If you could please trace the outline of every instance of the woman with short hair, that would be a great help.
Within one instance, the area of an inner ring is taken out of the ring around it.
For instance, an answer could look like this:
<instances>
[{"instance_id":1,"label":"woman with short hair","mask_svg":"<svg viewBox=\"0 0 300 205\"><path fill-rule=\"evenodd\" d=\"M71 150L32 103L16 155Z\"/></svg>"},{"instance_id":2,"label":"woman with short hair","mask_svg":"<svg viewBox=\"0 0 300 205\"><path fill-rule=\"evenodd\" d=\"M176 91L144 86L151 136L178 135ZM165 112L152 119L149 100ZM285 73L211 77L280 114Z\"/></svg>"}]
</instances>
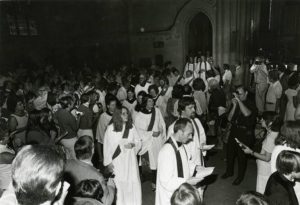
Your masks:
<instances>
[{"instance_id":1,"label":"woman with short hair","mask_svg":"<svg viewBox=\"0 0 300 205\"><path fill-rule=\"evenodd\" d=\"M255 152L246 146L242 147L244 152L247 154L251 155L256 158L257 158L256 163L257 161L257 174L256 191L262 194L264 192L267 181L271 174L272 174L270 164L271 157L273 150L275 146L275 140L277 137L279 133L281 125L281 122L278 117L276 113L271 111L265 111L262 116L262 120L261 123L263 128L267 131L266 134L265 138L262 143L262 147L260 152Z\"/></svg>"},{"instance_id":2,"label":"woman with short hair","mask_svg":"<svg viewBox=\"0 0 300 205\"><path fill-rule=\"evenodd\" d=\"M295 180L300 178L300 154L297 152L285 150L278 155L276 162L277 171L272 174L269 179L267 183L265 191L265 195L268 199L272 205L298 205L299 203L295 192L294 187Z\"/></svg>"},{"instance_id":3,"label":"woman with short hair","mask_svg":"<svg viewBox=\"0 0 300 205\"><path fill-rule=\"evenodd\" d=\"M280 135L276 138L275 143L276 146L273 150L270 165L271 163L271 171L272 173L277 171L276 162L278 156L282 151L287 150L296 152L300 153L300 139L299 134L300 130L300 126L299 122L293 121L287 121L282 127L280 133ZM294 187L298 200L300 199L300 182L296 181Z\"/></svg>"}]
</instances>

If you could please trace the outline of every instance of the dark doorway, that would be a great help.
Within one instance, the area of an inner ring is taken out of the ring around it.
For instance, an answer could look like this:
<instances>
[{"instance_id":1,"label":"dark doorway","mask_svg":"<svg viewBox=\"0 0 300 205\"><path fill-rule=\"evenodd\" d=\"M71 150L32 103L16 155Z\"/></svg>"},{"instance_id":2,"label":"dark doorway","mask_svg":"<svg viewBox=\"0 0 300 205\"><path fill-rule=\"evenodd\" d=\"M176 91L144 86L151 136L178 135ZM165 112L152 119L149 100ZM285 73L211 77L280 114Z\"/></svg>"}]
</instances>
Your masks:
<instances>
[{"instance_id":1,"label":"dark doorway","mask_svg":"<svg viewBox=\"0 0 300 205\"><path fill-rule=\"evenodd\" d=\"M194 17L190 23L189 27L188 38L188 47L189 55L201 55L207 55L211 56L212 54L212 27L211 23L209 19L204 13L200 12Z\"/></svg>"}]
</instances>

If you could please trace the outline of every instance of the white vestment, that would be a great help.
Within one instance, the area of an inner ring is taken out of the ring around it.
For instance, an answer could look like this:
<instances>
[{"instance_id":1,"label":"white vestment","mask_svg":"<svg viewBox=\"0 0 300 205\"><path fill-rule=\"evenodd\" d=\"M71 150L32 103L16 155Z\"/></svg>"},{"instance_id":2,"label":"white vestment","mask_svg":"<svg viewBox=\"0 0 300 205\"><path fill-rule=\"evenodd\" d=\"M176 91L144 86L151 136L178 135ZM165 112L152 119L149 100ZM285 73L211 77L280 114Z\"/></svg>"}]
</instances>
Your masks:
<instances>
[{"instance_id":1,"label":"white vestment","mask_svg":"<svg viewBox=\"0 0 300 205\"><path fill-rule=\"evenodd\" d=\"M123 134L125 130L125 124L121 132L115 132L112 124L107 127L104 138L103 149L104 147L103 153L104 159L103 163L105 167L106 166L112 163L113 164L115 177L114 180L116 185L117 191L117 205L142 205L142 200L141 185L138 166L137 159L137 153L141 147L141 140L134 126L129 131L128 138L123 138ZM119 155L113 159L113 156L118 146L121 151ZM134 143L135 147L130 149L123 147L129 143Z\"/></svg>"},{"instance_id":2,"label":"white vestment","mask_svg":"<svg viewBox=\"0 0 300 205\"><path fill-rule=\"evenodd\" d=\"M112 118L113 117L106 112L105 112L103 113L102 113L99 119L96 131L96 138L99 143L103 144L103 140L106 129L109 123Z\"/></svg>"},{"instance_id":3,"label":"white vestment","mask_svg":"<svg viewBox=\"0 0 300 205\"><path fill-rule=\"evenodd\" d=\"M131 103L126 100L124 100L122 104L123 104L123 106L127 108L131 114L132 117L133 115L134 109L137 103L136 99L133 103Z\"/></svg>"},{"instance_id":4,"label":"white vestment","mask_svg":"<svg viewBox=\"0 0 300 205\"><path fill-rule=\"evenodd\" d=\"M159 108L163 117L167 117L166 109L167 107L167 103L169 99L170 97L171 99L173 87L168 87L168 89L164 95L160 95L156 101L155 105Z\"/></svg>"},{"instance_id":5,"label":"white vestment","mask_svg":"<svg viewBox=\"0 0 300 205\"><path fill-rule=\"evenodd\" d=\"M203 127L200 121L196 118L195 117L193 122L191 119L194 131L193 140L189 142L186 146L188 154L192 156L189 161L190 166L193 170L196 165L204 165L204 163L202 155L205 156L206 154L206 152L201 152L200 147L201 144L206 144L206 135ZM175 122L171 124L168 129L167 138L171 137L174 133L174 128ZM198 133L197 128L198 127L199 132L199 136Z\"/></svg>"},{"instance_id":6,"label":"white vestment","mask_svg":"<svg viewBox=\"0 0 300 205\"><path fill-rule=\"evenodd\" d=\"M186 182L187 179L191 177L193 172L191 172L188 161L188 155L185 150L184 146L178 147L176 141L171 136L171 139L175 145L180 154L181 159L182 163L183 173L183 177L178 177L178 169L177 164L176 155L172 146L170 143L166 143L162 148L159 153L158 160L157 179L156 186L156 190L155 205L171 205L170 200L173 193L182 183Z\"/></svg>"},{"instance_id":7,"label":"white vestment","mask_svg":"<svg viewBox=\"0 0 300 205\"><path fill-rule=\"evenodd\" d=\"M154 125L152 130L148 132L148 127L150 123L152 114L146 114L142 112L139 112L136 114L134 122L137 130L142 139L142 148L139 154L142 155L148 152L149 156L150 168L152 170L156 170L157 168L157 162L158 154L162 146L166 139L166 128L164 120L160 111L158 108L155 108L155 113L156 111ZM152 136L153 132L158 132L159 130L160 134L157 138Z\"/></svg>"},{"instance_id":8,"label":"white vestment","mask_svg":"<svg viewBox=\"0 0 300 205\"><path fill-rule=\"evenodd\" d=\"M144 86L142 86L139 84L136 85L135 90L135 96L138 96L138 93L141 91L146 91L144 92L148 93L148 89L151 84L147 82L146 82Z\"/></svg>"}]
</instances>

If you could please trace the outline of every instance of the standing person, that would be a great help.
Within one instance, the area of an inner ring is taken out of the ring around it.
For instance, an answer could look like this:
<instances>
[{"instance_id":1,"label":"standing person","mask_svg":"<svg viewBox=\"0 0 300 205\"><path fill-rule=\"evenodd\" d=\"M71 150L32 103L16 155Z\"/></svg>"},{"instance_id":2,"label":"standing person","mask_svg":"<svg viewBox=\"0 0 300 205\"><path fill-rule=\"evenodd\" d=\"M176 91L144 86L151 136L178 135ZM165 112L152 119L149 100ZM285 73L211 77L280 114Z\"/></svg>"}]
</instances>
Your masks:
<instances>
[{"instance_id":1,"label":"standing person","mask_svg":"<svg viewBox=\"0 0 300 205\"><path fill-rule=\"evenodd\" d=\"M232 85L236 87L243 85L244 81L244 70L242 66L241 67L241 62L238 60L237 60L234 66L235 66L233 74L233 78Z\"/></svg>"},{"instance_id":2,"label":"standing person","mask_svg":"<svg viewBox=\"0 0 300 205\"><path fill-rule=\"evenodd\" d=\"M275 141L275 147L273 150L270 163L271 165L271 172L273 173L277 171L276 163L278 156L282 151L287 150L296 152L300 153L300 137L299 139L300 126L299 122L293 121L287 121L289 122L285 122L281 129L280 134ZM298 199L299 202L300 200L300 184L297 180L295 183L294 189Z\"/></svg>"},{"instance_id":3,"label":"standing person","mask_svg":"<svg viewBox=\"0 0 300 205\"><path fill-rule=\"evenodd\" d=\"M121 82L122 82L119 89L118 90L117 94L116 95L117 98L121 103L127 99L127 90L128 90L130 86L130 82L126 79L128 78L124 76L121 78Z\"/></svg>"},{"instance_id":4,"label":"standing person","mask_svg":"<svg viewBox=\"0 0 300 205\"><path fill-rule=\"evenodd\" d=\"M19 204L26 205L30 205L34 204L39 205L50 205L48 204L59 205L64 204L65 198L68 192L69 184L63 181L63 176L65 164L65 160L63 155L63 151L57 147L52 145L27 145L17 155L12 164L12 173L11 177L13 182L1 197L0 202L1 205L15 205Z\"/></svg>"},{"instance_id":5,"label":"standing person","mask_svg":"<svg viewBox=\"0 0 300 205\"><path fill-rule=\"evenodd\" d=\"M223 67L225 72L224 73L222 77L223 87L224 92L226 96L226 101L227 107L230 103L231 95L231 89L233 77L232 78L232 73L230 69L230 66L228 64L224 64L224 66Z\"/></svg>"},{"instance_id":6,"label":"standing person","mask_svg":"<svg viewBox=\"0 0 300 205\"><path fill-rule=\"evenodd\" d=\"M152 172L152 179L151 177L153 191L155 190L156 176L157 164L158 154L166 138L166 129L164 120L160 111L158 108L154 107L154 101L150 95L146 95L143 101L142 109L136 114L135 125L137 130L139 134L142 138L142 148L139 154L143 157L147 154L149 158L149 162L150 168Z\"/></svg>"},{"instance_id":7,"label":"standing person","mask_svg":"<svg viewBox=\"0 0 300 205\"><path fill-rule=\"evenodd\" d=\"M167 127L175 121L178 117L178 112L179 111L175 110L175 105L177 104L176 108L178 108L178 101L183 95L184 89L182 85L177 84L175 85L174 86L172 92L172 97L168 99L166 110L167 114L166 123Z\"/></svg>"},{"instance_id":8,"label":"standing person","mask_svg":"<svg viewBox=\"0 0 300 205\"><path fill-rule=\"evenodd\" d=\"M254 73L254 77L256 86L255 95L256 104L259 114L263 114L262 113L264 110L265 100L266 94L268 87L268 71L266 66L262 57L256 57L253 65L251 66L250 71L252 73Z\"/></svg>"},{"instance_id":9,"label":"standing person","mask_svg":"<svg viewBox=\"0 0 300 205\"><path fill-rule=\"evenodd\" d=\"M299 203L294 189L295 181L300 178L300 154L297 152L289 151L285 150L280 153L277 158L276 163L277 171L272 174L269 179L267 183L265 191L265 195L271 204L282 205L298 205Z\"/></svg>"},{"instance_id":10,"label":"standing person","mask_svg":"<svg viewBox=\"0 0 300 205\"><path fill-rule=\"evenodd\" d=\"M260 153L256 152L255 152L246 146L244 144L242 147L243 151L247 154L251 155L256 158L257 158L256 163L257 161L257 172L256 191L262 194L264 193L265 187L268 179L272 173L271 171L271 167L270 162L272 153L275 146L275 140L277 137L279 133L281 125L281 123L277 116L275 112L267 111L265 111L262 116L263 117L261 123L263 128L265 128L267 132L264 140L262 143L262 147Z\"/></svg>"},{"instance_id":11,"label":"standing person","mask_svg":"<svg viewBox=\"0 0 300 205\"><path fill-rule=\"evenodd\" d=\"M97 147L97 151L99 156L99 160L102 161L103 159L102 152L103 154L103 145L105 133L108 125L112 118L112 116L116 108L117 104L117 98L114 96L110 94L107 94L105 100L106 108L106 112L102 113L99 119L96 132Z\"/></svg>"},{"instance_id":12,"label":"standing person","mask_svg":"<svg viewBox=\"0 0 300 205\"><path fill-rule=\"evenodd\" d=\"M187 71L190 71L191 72L191 76L194 76L194 72L196 68L195 61L194 63L194 58L193 56L189 56L188 59L187 63L186 63L183 75L184 78L188 77L186 75Z\"/></svg>"},{"instance_id":13,"label":"standing person","mask_svg":"<svg viewBox=\"0 0 300 205\"><path fill-rule=\"evenodd\" d=\"M299 87L299 80L298 75L294 73L294 74L291 75L288 81L288 87L289 87L285 92L285 115L284 120L287 121L294 121L295 119L295 113L296 109L295 104L295 99L297 95L298 90L300 90Z\"/></svg>"},{"instance_id":14,"label":"standing person","mask_svg":"<svg viewBox=\"0 0 300 205\"><path fill-rule=\"evenodd\" d=\"M300 120L300 91L299 89L297 96L297 100L298 104L295 112L295 120L298 121Z\"/></svg>"},{"instance_id":15,"label":"standing person","mask_svg":"<svg viewBox=\"0 0 300 205\"><path fill-rule=\"evenodd\" d=\"M135 90L135 95L137 96L140 91L146 91L144 92L148 93L148 89L150 85L150 83L148 83L146 78L145 74L140 74L139 77L139 84L136 85Z\"/></svg>"},{"instance_id":16,"label":"standing person","mask_svg":"<svg viewBox=\"0 0 300 205\"><path fill-rule=\"evenodd\" d=\"M135 128L132 123L132 119L130 114L127 108L122 107L122 109L118 109L114 112L111 123L107 128L105 134L103 148L104 146L103 156L104 154L104 160L103 162L104 166L108 166L109 170L112 170L115 175L114 180L116 185L117 191L117 205L141 205L142 203L141 184L139 174L138 164L137 159L137 154L141 147L141 140Z\"/></svg>"},{"instance_id":17,"label":"standing person","mask_svg":"<svg viewBox=\"0 0 300 205\"><path fill-rule=\"evenodd\" d=\"M186 118L190 120L192 124L194 132L194 136L192 140L187 143L186 148L187 146L187 151L191 158L189 158L190 167L195 167L196 165L200 165L204 166L204 162L203 155L207 154L206 153L201 151L202 146L206 144L206 137L204 129L199 119L195 118L196 114L195 109L195 103L193 98L191 97L184 97L179 100L178 105L178 110L180 118ZM174 133L174 129L175 123L174 123L169 126L168 131L168 139Z\"/></svg>"},{"instance_id":18,"label":"standing person","mask_svg":"<svg viewBox=\"0 0 300 205\"><path fill-rule=\"evenodd\" d=\"M155 204L158 205L166 205L171 204L171 197L174 191L182 184L186 182L192 185L196 185L202 179L197 179L192 177L194 172L197 167L190 167L189 162L189 156L185 147L186 144L193 139L193 135L194 131L193 126L190 120L186 118L180 118L174 123L173 130L172 134L162 148L159 153L158 160L157 185Z\"/></svg>"},{"instance_id":19,"label":"standing person","mask_svg":"<svg viewBox=\"0 0 300 205\"><path fill-rule=\"evenodd\" d=\"M246 154L240 148L236 141L236 139L238 140L247 146L252 146L255 140L254 135L254 128L256 120L256 111L255 106L248 97L248 93L243 86L237 88L235 93L233 93L234 97L232 100L233 105L228 116L228 121L232 123L230 134L228 141L227 148L227 159L226 172L222 176L223 179L233 176L234 172L234 163L235 157L238 157L238 177L234 180L233 185L239 185L242 181L246 172L247 160Z\"/></svg>"},{"instance_id":20,"label":"standing person","mask_svg":"<svg viewBox=\"0 0 300 205\"><path fill-rule=\"evenodd\" d=\"M67 131L67 135L61 140L61 144L66 148L67 152L67 158L70 159L74 159L76 158L74 148L75 143L77 139L78 123L75 117L70 112L74 105L73 97L69 96L65 96L60 99L60 103L61 107L54 115L56 119L61 130L61 133L66 133Z\"/></svg>"},{"instance_id":21,"label":"standing person","mask_svg":"<svg viewBox=\"0 0 300 205\"><path fill-rule=\"evenodd\" d=\"M15 132L14 137L14 141L16 142L17 141L24 145L26 140L25 138L27 125L28 121L28 115L25 109L24 103L23 99L14 95L9 95L7 99L7 109L12 113L9 118L8 121L8 125L9 133Z\"/></svg>"},{"instance_id":22,"label":"standing person","mask_svg":"<svg viewBox=\"0 0 300 205\"><path fill-rule=\"evenodd\" d=\"M200 106L204 116L206 116L207 115L208 107L207 97L205 92L206 88L206 86L204 82L201 78L198 78L193 81L193 90L194 88L193 96L195 99L196 102L197 100Z\"/></svg>"},{"instance_id":23,"label":"standing person","mask_svg":"<svg viewBox=\"0 0 300 205\"><path fill-rule=\"evenodd\" d=\"M123 103L123 107L124 105L129 111L131 116L133 114L134 110L135 107L137 103L134 91L134 87L129 87L127 91L127 99L123 101L122 105Z\"/></svg>"},{"instance_id":24,"label":"standing person","mask_svg":"<svg viewBox=\"0 0 300 205\"><path fill-rule=\"evenodd\" d=\"M93 114L91 110L89 108L90 102L90 98L89 94L85 93L83 94L82 94L80 99L81 103L81 104L78 109L78 112L80 116L79 121L78 137L80 137L86 135L93 137L93 133L92 129L93 123Z\"/></svg>"},{"instance_id":25,"label":"standing person","mask_svg":"<svg viewBox=\"0 0 300 205\"><path fill-rule=\"evenodd\" d=\"M267 91L266 98L265 110L268 111L274 111L278 113L279 113L280 103L281 96L282 94L282 89L283 91L281 84L279 80L279 74L277 70L273 70L269 72L269 78L270 84Z\"/></svg>"},{"instance_id":26,"label":"standing person","mask_svg":"<svg viewBox=\"0 0 300 205\"><path fill-rule=\"evenodd\" d=\"M210 96L208 106L208 123L210 127L211 131L210 135L218 138L217 147L220 149L224 148L223 147L222 135L220 134L221 128L225 129L226 125L226 97L224 92L220 87L218 81L215 79L213 79L209 81L209 88Z\"/></svg>"},{"instance_id":27,"label":"standing person","mask_svg":"<svg viewBox=\"0 0 300 205\"><path fill-rule=\"evenodd\" d=\"M132 116L133 121L134 123L137 113L141 111L143 104L144 99L147 94L145 91L140 91L137 96L136 103L136 104L133 111Z\"/></svg>"}]
</instances>

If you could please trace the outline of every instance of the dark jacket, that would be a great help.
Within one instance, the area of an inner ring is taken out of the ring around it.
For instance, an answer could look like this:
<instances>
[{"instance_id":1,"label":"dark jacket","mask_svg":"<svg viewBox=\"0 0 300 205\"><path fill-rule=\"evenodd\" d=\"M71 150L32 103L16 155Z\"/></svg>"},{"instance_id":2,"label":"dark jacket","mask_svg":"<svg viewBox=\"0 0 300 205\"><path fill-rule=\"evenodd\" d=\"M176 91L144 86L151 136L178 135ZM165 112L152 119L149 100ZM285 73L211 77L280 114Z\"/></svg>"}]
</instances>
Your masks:
<instances>
[{"instance_id":1,"label":"dark jacket","mask_svg":"<svg viewBox=\"0 0 300 205\"><path fill-rule=\"evenodd\" d=\"M290 181L287 179L281 174L277 172L274 172L270 177L267 183L265 191L265 195L269 201L270 204L275 205L297 205L299 204L294 190L294 182Z\"/></svg>"}]
</instances>

